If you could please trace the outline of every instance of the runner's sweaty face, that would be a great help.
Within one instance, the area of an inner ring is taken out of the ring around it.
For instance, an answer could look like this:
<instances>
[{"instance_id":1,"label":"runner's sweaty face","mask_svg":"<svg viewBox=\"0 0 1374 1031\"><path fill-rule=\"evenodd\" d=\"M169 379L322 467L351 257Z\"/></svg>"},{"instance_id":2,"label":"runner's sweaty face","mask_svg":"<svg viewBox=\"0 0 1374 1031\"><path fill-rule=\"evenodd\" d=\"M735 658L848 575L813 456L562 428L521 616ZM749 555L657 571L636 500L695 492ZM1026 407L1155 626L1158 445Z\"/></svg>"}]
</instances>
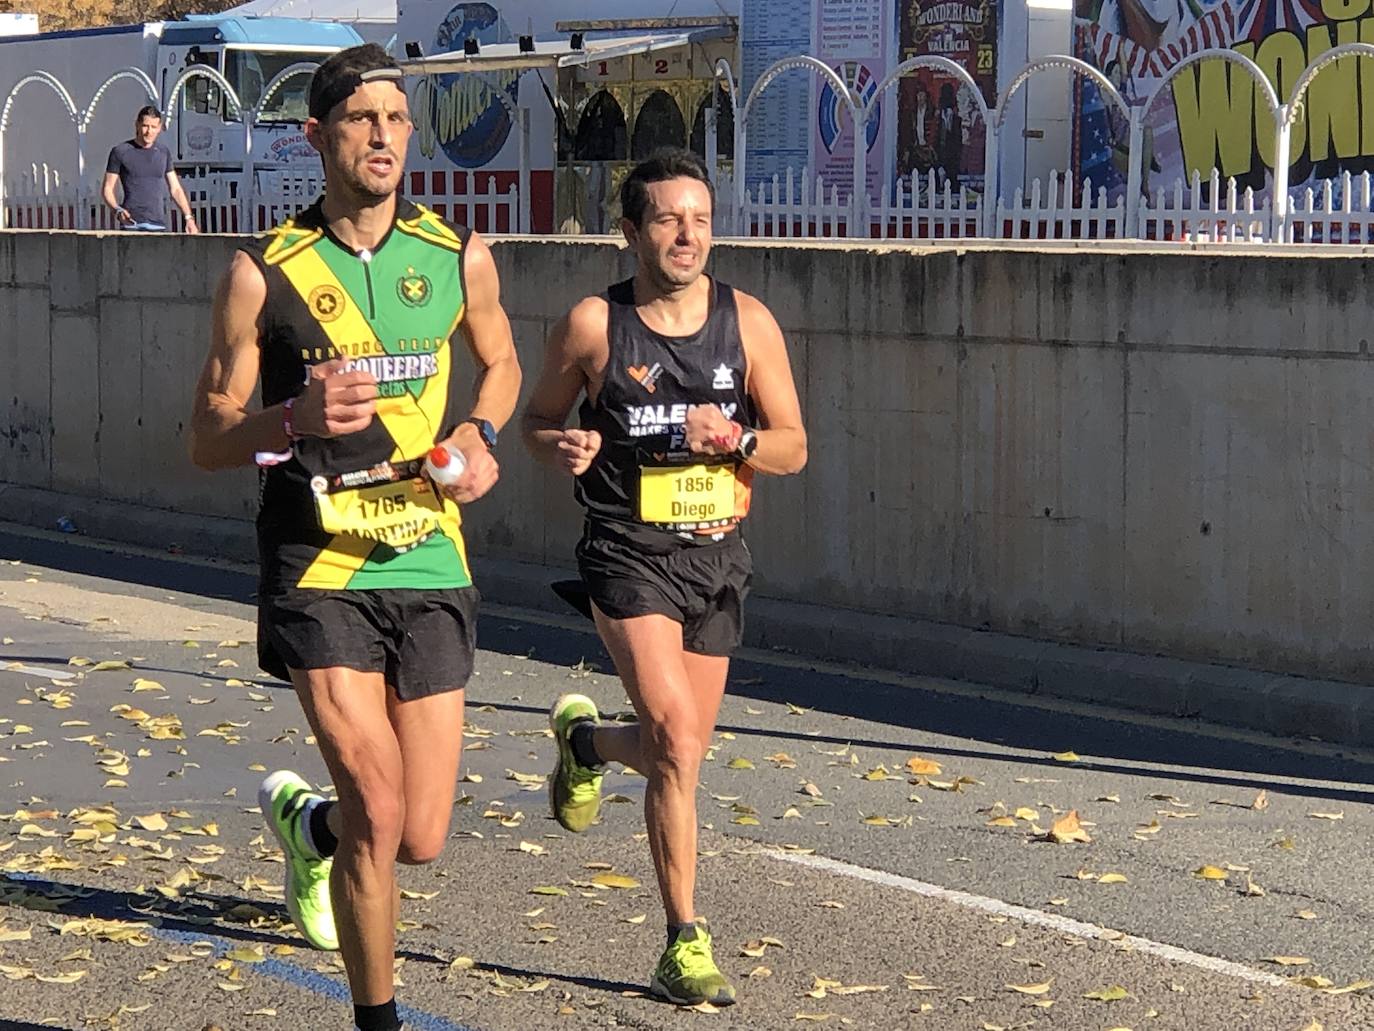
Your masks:
<instances>
[{"instance_id":1,"label":"runner's sweaty face","mask_svg":"<svg viewBox=\"0 0 1374 1031\"><path fill-rule=\"evenodd\" d=\"M704 271L712 240L712 199L706 184L688 176L647 184L648 203L640 226L627 231L627 240L637 253L641 268L663 287L680 288L692 285Z\"/></svg>"},{"instance_id":2,"label":"runner's sweaty face","mask_svg":"<svg viewBox=\"0 0 1374 1031\"><path fill-rule=\"evenodd\" d=\"M336 105L323 121L309 120L306 127L313 146L321 153L328 183L364 200L380 201L395 193L400 183L412 126L405 93L389 80L362 84L345 100Z\"/></svg>"}]
</instances>

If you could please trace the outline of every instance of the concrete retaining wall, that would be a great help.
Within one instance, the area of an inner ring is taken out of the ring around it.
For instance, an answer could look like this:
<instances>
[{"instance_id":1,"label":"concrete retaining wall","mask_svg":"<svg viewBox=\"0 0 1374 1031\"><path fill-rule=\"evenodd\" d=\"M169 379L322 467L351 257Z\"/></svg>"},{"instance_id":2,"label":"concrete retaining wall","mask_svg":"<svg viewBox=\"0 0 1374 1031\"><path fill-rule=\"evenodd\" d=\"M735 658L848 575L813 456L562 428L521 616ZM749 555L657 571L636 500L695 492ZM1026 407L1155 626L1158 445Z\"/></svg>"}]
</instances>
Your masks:
<instances>
[{"instance_id":1,"label":"concrete retaining wall","mask_svg":"<svg viewBox=\"0 0 1374 1031\"><path fill-rule=\"evenodd\" d=\"M811 438L811 465L801 477L761 483L750 533L762 596L1070 642L1342 679L1373 682L1374 579L1365 572L1365 542L1374 539L1374 368L1369 353L1368 257L1306 249L1264 254L1173 249L925 248L718 244L713 270L766 300L787 333ZM236 243L231 238L144 237L0 232L0 482L195 514L248 520L255 504L253 473L208 476L189 467L181 436L209 333L209 296ZM548 327L572 302L628 270L625 254L607 242L502 240L492 243L528 381L532 381ZM510 433L499 490L465 514L476 554L567 568L579 524L567 480L533 466Z\"/></svg>"}]
</instances>

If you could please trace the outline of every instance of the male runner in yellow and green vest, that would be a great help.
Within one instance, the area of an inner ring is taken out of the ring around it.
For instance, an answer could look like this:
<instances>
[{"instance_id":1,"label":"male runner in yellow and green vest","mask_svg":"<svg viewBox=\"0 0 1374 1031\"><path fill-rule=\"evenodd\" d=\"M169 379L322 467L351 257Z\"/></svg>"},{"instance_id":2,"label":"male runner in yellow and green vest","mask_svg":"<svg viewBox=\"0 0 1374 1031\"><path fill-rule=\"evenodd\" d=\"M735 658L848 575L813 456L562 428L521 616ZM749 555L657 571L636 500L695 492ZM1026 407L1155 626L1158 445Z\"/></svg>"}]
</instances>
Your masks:
<instances>
[{"instance_id":1,"label":"male runner in yellow and green vest","mask_svg":"<svg viewBox=\"0 0 1374 1031\"><path fill-rule=\"evenodd\" d=\"M520 372L491 254L477 235L397 196L411 128L401 71L382 48L370 44L334 54L313 75L305 133L324 161L327 193L313 205L236 254L215 295L212 346L198 386L192 425L192 459L207 470L258 463L261 471L259 656L262 668L292 681L332 776L339 799L326 801L290 770L269 775L259 792L264 816L286 853L288 907L300 931L315 947L342 950L359 1031L400 1029L393 989L396 907L395 862L428 863L439 856L447 834L460 756L464 688L473 668L476 602L457 507L482 497L496 482L499 468L491 451L517 400ZM462 450L467 470L451 487L440 489L421 472L425 456L440 442ZM470 402L460 371L469 359L476 364L476 401ZM263 409L248 407L260 374Z\"/></svg>"},{"instance_id":2,"label":"male runner in yellow and green vest","mask_svg":"<svg viewBox=\"0 0 1374 1031\"><path fill-rule=\"evenodd\" d=\"M524 439L536 457L574 476L586 519L577 557L584 598L639 718L634 725L601 725L591 699L567 694L553 704L550 717L559 752L549 792L556 819L569 831L583 831L598 815L603 765L614 760L646 775L645 821L668 926L667 945L649 981L652 994L677 1004L731 1004L736 994L713 960L710 931L693 906L697 852L695 795L700 764L711 740L733 650L740 644L752 560L741 534L755 472L778 475L797 473L807 460L806 434L782 332L764 303L703 273L711 246L713 195L705 167L691 152L674 149L659 152L632 170L621 188L623 233L638 262L634 276L576 304L551 333L542 374L524 413ZM576 429L564 425L578 397L583 397Z\"/></svg>"}]
</instances>

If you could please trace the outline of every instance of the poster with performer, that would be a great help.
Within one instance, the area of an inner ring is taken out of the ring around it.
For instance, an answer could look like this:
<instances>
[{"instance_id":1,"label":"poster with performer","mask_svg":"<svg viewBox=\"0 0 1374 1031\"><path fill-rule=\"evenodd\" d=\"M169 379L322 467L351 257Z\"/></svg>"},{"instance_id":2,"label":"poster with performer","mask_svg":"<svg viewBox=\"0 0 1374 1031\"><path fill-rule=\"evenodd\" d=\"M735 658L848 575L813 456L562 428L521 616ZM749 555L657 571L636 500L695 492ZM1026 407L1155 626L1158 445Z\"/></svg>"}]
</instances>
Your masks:
<instances>
[{"instance_id":1,"label":"poster with performer","mask_svg":"<svg viewBox=\"0 0 1374 1031\"><path fill-rule=\"evenodd\" d=\"M864 105L870 104L884 75L892 68L894 6L892 0L813 0L810 51L835 71ZM836 184L842 197L851 191L855 148L854 127L846 104L829 81L815 75L811 91L815 99L811 121L810 166L813 175L819 175L826 184ZM867 190L872 197L887 178L893 109L891 95L871 111L865 127Z\"/></svg>"},{"instance_id":2,"label":"poster with performer","mask_svg":"<svg viewBox=\"0 0 1374 1031\"><path fill-rule=\"evenodd\" d=\"M1188 56L1209 48L1231 49L1254 60L1285 100L1307 64L1333 45L1370 38L1369 3L1335 3L1318 0L1076 0L1074 12L1074 54L1101 70L1130 104L1144 101ZM1195 171L1206 184L1215 166L1224 181L1233 176L1239 186L1266 192L1272 183L1274 136L1269 112L1249 75L1221 61L1205 61L1182 68L1160 91L1146 113L1139 161L1142 195L1190 182ZM1314 82L1292 131L1291 185L1374 169L1374 137L1368 127L1374 114L1367 70L1351 59L1329 66ZM1092 82L1078 78L1074 88L1073 166L1078 176L1107 187L1112 200L1125 194L1129 171L1129 123Z\"/></svg>"},{"instance_id":3,"label":"poster with performer","mask_svg":"<svg viewBox=\"0 0 1374 1031\"><path fill-rule=\"evenodd\" d=\"M897 88L899 97L896 166L899 174L920 173L923 184L930 170L935 172L936 189L942 192L947 181L953 194L960 190L979 192L984 188L986 127L971 91L955 77L940 70L921 68L904 75ZM997 100L997 0L899 0L898 42L899 60L930 54L945 57L962 66L979 86L985 102L992 107Z\"/></svg>"}]
</instances>

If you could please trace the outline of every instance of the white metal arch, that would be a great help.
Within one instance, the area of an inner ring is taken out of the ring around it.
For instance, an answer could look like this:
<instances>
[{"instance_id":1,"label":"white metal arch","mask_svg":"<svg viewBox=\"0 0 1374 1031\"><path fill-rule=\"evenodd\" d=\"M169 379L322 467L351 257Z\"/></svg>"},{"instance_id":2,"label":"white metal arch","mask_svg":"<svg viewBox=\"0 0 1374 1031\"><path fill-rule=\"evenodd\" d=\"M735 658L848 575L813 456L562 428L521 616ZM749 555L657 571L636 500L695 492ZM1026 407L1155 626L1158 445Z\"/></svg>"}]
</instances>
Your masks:
<instances>
[{"instance_id":1,"label":"white metal arch","mask_svg":"<svg viewBox=\"0 0 1374 1031\"><path fill-rule=\"evenodd\" d=\"M236 112L242 117L244 109L237 93L224 76L216 70L204 65L192 65L183 70L173 84L163 104L166 128L170 128L176 116L176 103L183 88L193 78L204 77L209 79L223 90L226 96L232 103Z\"/></svg>"},{"instance_id":2,"label":"white metal arch","mask_svg":"<svg viewBox=\"0 0 1374 1031\"><path fill-rule=\"evenodd\" d=\"M132 79L142 86L145 94L151 103L157 104L159 100L154 82L140 69L129 67L120 69L108 76L96 90L81 116L82 129L89 128L94 113L105 94L114 83L123 79Z\"/></svg>"},{"instance_id":3,"label":"white metal arch","mask_svg":"<svg viewBox=\"0 0 1374 1031\"><path fill-rule=\"evenodd\" d=\"M84 137L80 114L69 92L61 82L49 73L39 70L23 77L10 90L0 111L0 229L4 223L5 179L4 144L12 110L19 94L26 86L37 83L44 84L56 93L65 108L75 130L78 161L78 190L84 180Z\"/></svg>"},{"instance_id":4,"label":"white metal arch","mask_svg":"<svg viewBox=\"0 0 1374 1031\"><path fill-rule=\"evenodd\" d=\"M1053 55L1030 62L1018 72L1000 96L996 108L995 127L1000 132L1012 99L1022 86L1032 77L1042 71L1057 68L1079 73L1093 80L1126 117L1130 118L1131 110L1115 86L1100 70L1080 59L1063 55Z\"/></svg>"},{"instance_id":5,"label":"white metal arch","mask_svg":"<svg viewBox=\"0 0 1374 1031\"><path fill-rule=\"evenodd\" d=\"M736 167L734 172L736 211L742 213L745 199L745 166L741 157L747 153L746 147L748 118L754 104L765 89L782 74L790 70L809 69L826 79L842 99L850 113L855 138L851 202L854 222L861 218L866 191L866 147L859 145L865 134L865 108L857 102L857 96L828 64L811 55L798 55L773 62L760 75L753 85L742 107L735 107L735 123ZM718 75L723 58L716 68ZM738 96L732 86L732 96Z\"/></svg>"},{"instance_id":6,"label":"white metal arch","mask_svg":"<svg viewBox=\"0 0 1374 1031\"><path fill-rule=\"evenodd\" d=\"M919 55L905 60L895 67L880 81L874 94L865 107L869 111L880 102L886 90L890 88L909 71L924 67L938 69L960 80L961 84L968 87L976 99L978 108L985 122L988 122L991 113L982 94L980 87L965 68L948 58L938 55Z\"/></svg>"},{"instance_id":7,"label":"white metal arch","mask_svg":"<svg viewBox=\"0 0 1374 1031\"><path fill-rule=\"evenodd\" d=\"M1159 95L1181 72L1195 64L1208 59L1221 59L1240 66L1253 78L1259 87L1271 115L1277 115L1280 107L1280 101L1274 88L1268 78L1253 60L1234 50L1211 48L1189 55L1169 70L1152 88L1141 105L1148 112ZM1370 52L1374 54L1374 47L1369 47Z\"/></svg>"},{"instance_id":8,"label":"white metal arch","mask_svg":"<svg viewBox=\"0 0 1374 1031\"><path fill-rule=\"evenodd\" d=\"M743 106L741 120L747 120L749 112L760 94L779 76L787 71L802 68L808 68L824 76L844 99L853 116L857 118L860 108L853 93L836 72L820 59L810 55L799 55L781 59L768 66L753 85Z\"/></svg>"},{"instance_id":9,"label":"white metal arch","mask_svg":"<svg viewBox=\"0 0 1374 1031\"><path fill-rule=\"evenodd\" d=\"M0 130L7 128L11 111L19 93L29 84L42 83L50 87L61 99L74 125L80 125L80 113L70 94L62 83L49 73L40 70L27 75L16 83L7 96L3 108L0 112Z\"/></svg>"},{"instance_id":10,"label":"white metal arch","mask_svg":"<svg viewBox=\"0 0 1374 1031\"><path fill-rule=\"evenodd\" d=\"M736 115L738 112L738 98L737 83L730 64L726 58L718 58L713 70L713 78L716 83L724 82L724 86Z\"/></svg>"},{"instance_id":11,"label":"white metal arch","mask_svg":"<svg viewBox=\"0 0 1374 1031\"><path fill-rule=\"evenodd\" d=\"M268 83L253 110L254 116L262 110L284 82L301 75L312 76L319 65L308 62L296 62L276 74Z\"/></svg>"},{"instance_id":12,"label":"white metal arch","mask_svg":"<svg viewBox=\"0 0 1374 1031\"><path fill-rule=\"evenodd\" d=\"M1305 95L1311 83L1321 71L1336 61L1348 56L1362 56L1374 58L1374 45L1366 42L1353 42L1339 45L1324 52L1316 57L1298 79L1288 100L1282 117L1290 127L1296 116ZM1277 112L1277 104L1273 104L1270 110Z\"/></svg>"}]
</instances>

